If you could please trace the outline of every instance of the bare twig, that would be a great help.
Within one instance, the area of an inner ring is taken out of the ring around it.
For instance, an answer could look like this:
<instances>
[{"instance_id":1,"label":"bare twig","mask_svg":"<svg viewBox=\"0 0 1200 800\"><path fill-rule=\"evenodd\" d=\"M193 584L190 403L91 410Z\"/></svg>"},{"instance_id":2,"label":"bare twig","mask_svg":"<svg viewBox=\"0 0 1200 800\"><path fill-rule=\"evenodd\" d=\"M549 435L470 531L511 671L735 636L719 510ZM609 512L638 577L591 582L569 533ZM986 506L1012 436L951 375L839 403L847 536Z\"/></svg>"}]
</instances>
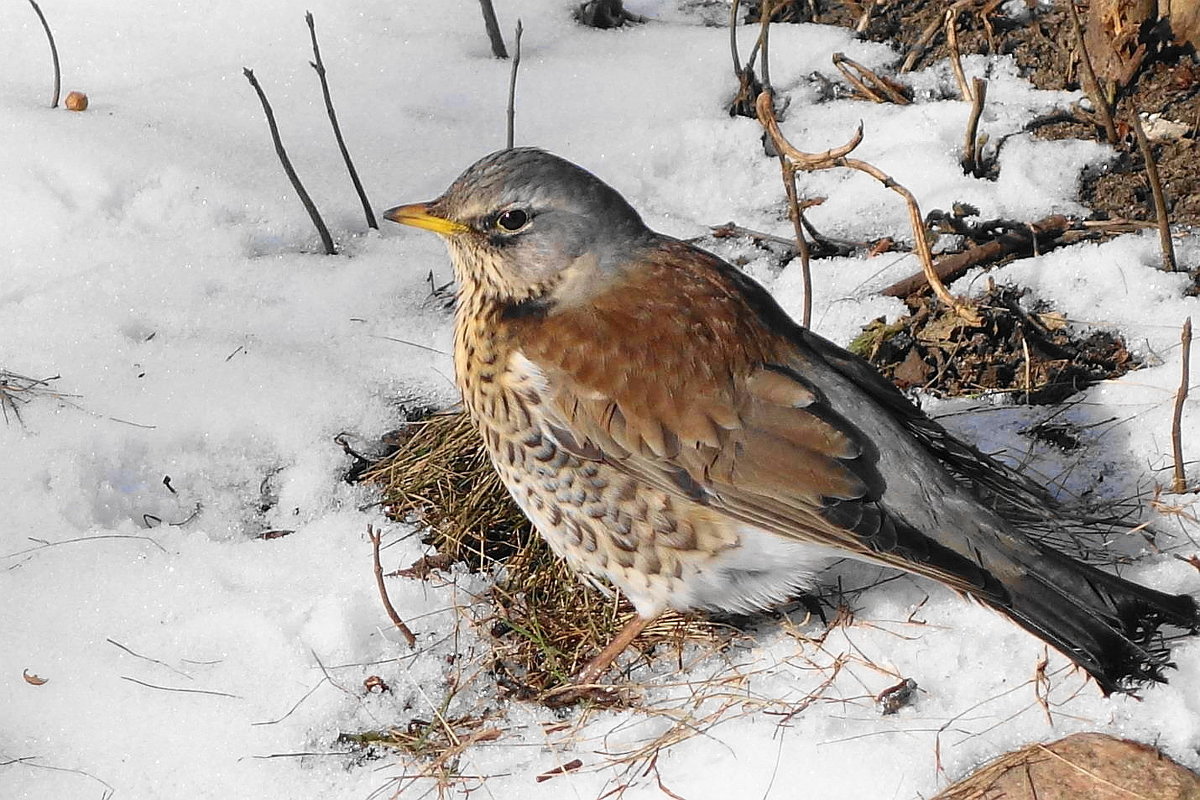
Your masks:
<instances>
[{"instance_id":1,"label":"bare twig","mask_svg":"<svg viewBox=\"0 0 1200 800\"><path fill-rule=\"evenodd\" d=\"M125 645L118 642L110 638L106 638L106 641L125 652L137 658L142 659L161 666L188 680L194 680L190 675L175 668L165 662L138 653Z\"/></svg>"},{"instance_id":2,"label":"bare twig","mask_svg":"<svg viewBox=\"0 0 1200 800\"><path fill-rule=\"evenodd\" d=\"M740 62L737 39L737 13L739 9L739 0L732 0L729 19L729 31L730 47L734 71L736 76L741 80L742 74L742 66Z\"/></svg>"},{"instance_id":3,"label":"bare twig","mask_svg":"<svg viewBox=\"0 0 1200 800\"><path fill-rule=\"evenodd\" d=\"M275 149L285 172L301 200L320 236L326 253L332 255L337 252L331 236L324 222L310 197L300 181L288 157L281 141L272 109L263 90L251 69L244 68L243 73L258 95L266 116Z\"/></svg>"},{"instance_id":4,"label":"bare twig","mask_svg":"<svg viewBox=\"0 0 1200 800\"><path fill-rule=\"evenodd\" d=\"M240 696L224 692L209 690L193 689L178 687L172 687L156 685L127 676L118 676L122 679L144 687L164 691L181 693L198 694L236 699L242 699Z\"/></svg>"},{"instance_id":5,"label":"bare twig","mask_svg":"<svg viewBox=\"0 0 1200 800\"><path fill-rule=\"evenodd\" d=\"M1013 253L1025 255L1035 252L1040 239L1044 245L1078 224L1063 215L1053 215L1021 228L1008 231L990 241L962 252L943 255L935 262L934 271L944 281L950 281L966 273L969 269ZM881 293L888 296L904 298L928 285L927 277L923 271L901 280L884 289Z\"/></svg>"},{"instance_id":6,"label":"bare twig","mask_svg":"<svg viewBox=\"0 0 1200 800\"><path fill-rule=\"evenodd\" d=\"M900 72L908 72L912 70L923 53L929 46L939 30L943 30L945 26L945 17L935 18L927 26L909 51L901 67ZM956 9L975 1L973 0L957 0L950 9Z\"/></svg>"},{"instance_id":7,"label":"bare twig","mask_svg":"<svg viewBox=\"0 0 1200 800\"><path fill-rule=\"evenodd\" d=\"M876 6L875 0L865 0L862 5L862 12L854 28L857 33L864 33L869 26L873 12Z\"/></svg>"},{"instance_id":8,"label":"bare twig","mask_svg":"<svg viewBox=\"0 0 1200 800\"><path fill-rule=\"evenodd\" d=\"M327 80L325 67L320 54L315 29L314 19L311 12L306 12L305 18L309 29L315 61L309 63L319 76L325 104L338 147L345 163L354 187L362 205L368 226L373 229L378 229L378 224L346 145L335 113Z\"/></svg>"},{"instance_id":9,"label":"bare twig","mask_svg":"<svg viewBox=\"0 0 1200 800\"><path fill-rule=\"evenodd\" d=\"M2 557L9 558L16 557L48 548L70 544L112 539L133 540L145 540L166 554L166 548L150 537L137 535L123 534L101 534L99 535L79 537L56 541L32 540L38 542L37 546L7 554Z\"/></svg>"},{"instance_id":10,"label":"bare twig","mask_svg":"<svg viewBox=\"0 0 1200 800\"><path fill-rule=\"evenodd\" d=\"M515 113L515 99L516 85L521 56L521 42L523 30L522 21L518 18L515 33L515 52L512 60L510 78L507 112L507 149L512 149L514 145Z\"/></svg>"},{"instance_id":11,"label":"bare twig","mask_svg":"<svg viewBox=\"0 0 1200 800\"><path fill-rule=\"evenodd\" d=\"M966 130L964 144L964 154L961 162L964 172L979 177L983 171L980 162L978 127L986 99L987 81L977 77L973 79L974 89L972 95L972 109Z\"/></svg>"},{"instance_id":12,"label":"bare twig","mask_svg":"<svg viewBox=\"0 0 1200 800\"><path fill-rule=\"evenodd\" d=\"M54 73L54 86L51 105L51 109L58 106L61 87L61 76L59 59L55 42L49 25L41 9L36 0L29 0L43 27L49 43L52 57Z\"/></svg>"},{"instance_id":13,"label":"bare twig","mask_svg":"<svg viewBox=\"0 0 1200 800\"><path fill-rule=\"evenodd\" d=\"M1140 120L1140 116L1135 109L1130 115L1132 125L1145 165L1145 169L1152 191L1164 267L1165 271L1176 272L1178 268L1171 235L1169 218L1165 195L1157 165L1151 147Z\"/></svg>"},{"instance_id":14,"label":"bare twig","mask_svg":"<svg viewBox=\"0 0 1200 800\"><path fill-rule=\"evenodd\" d=\"M761 69L763 89L767 92L773 94L770 78L769 67L769 31L771 16L774 12L774 7L775 0L761 0L760 11L760 34L758 40L758 45L761 50L762 56Z\"/></svg>"},{"instance_id":15,"label":"bare twig","mask_svg":"<svg viewBox=\"0 0 1200 800\"><path fill-rule=\"evenodd\" d=\"M963 69L957 37L957 20L962 6L955 2L944 14L947 45L950 52L949 60L957 82L959 86L961 96L964 101L974 102L975 98L971 85L968 83Z\"/></svg>"},{"instance_id":16,"label":"bare twig","mask_svg":"<svg viewBox=\"0 0 1200 800\"><path fill-rule=\"evenodd\" d=\"M492 0L479 0L487 32L494 57L502 59L508 58L507 50L499 26Z\"/></svg>"},{"instance_id":17,"label":"bare twig","mask_svg":"<svg viewBox=\"0 0 1200 800\"><path fill-rule=\"evenodd\" d=\"M1076 38L1080 59L1081 72L1084 90L1091 99L1104 130L1107 142L1116 145L1119 139L1111 111L1092 66L1085 42L1085 37L1075 0L1068 0L1067 4Z\"/></svg>"},{"instance_id":18,"label":"bare twig","mask_svg":"<svg viewBox=\"0 0 1200 800\"><path fill-rule=\"evenodd\" d=\"M770 96L764 91L758 98L756 106L759 119L781 156L786 158L798 169L809 171L841 167L863 172L881 182L885 187L901 195L908 209L914 236L914 250L918 255L930 286L938 298L965 318L975 318L974 312L951 296L935 271L928 236L918 203L912 193L885 173L867 162L845 157L862 141L862 125L847 144L821 154L813 154L800 151L784 138L778 126Z\"/></svg>"},{"instance_id":19,"label":"bare twig","mask_svg":"<svg viewBox=\"0 0 1200 800\"><path fill-rule=\"evenodd\" d=\"M806 328L811 327L812 295L812 286L809 248L804 232L802 213L799 205L795 174L797 168L789 162L779 150L779 158L784 185L788 201L789 215L793 225L795 236L795 247L800 259L804 297L802 311L802 325Z\"/></svg>"},{"instance_id":20,"label":"bare twig","mask_svg":"<svg viewBox=\"0 0 1200 800\"><path fill-rule=\"evenodd\" d=\"M373 548L373 565L376 582L385 610L393 623L403 636L410 647L415 647L417 639L396 611L390 600L386 589L380 557L381 535L373 526L368 526L367 532Z\"/></svg>"},{"instance_id":21,"label":"bare twig","mask_svg":"<svg viewBox=\"0 0 1200 800\"><path fill-rule=\"evenodd\" d=\"M904 93L901 86L838 52L832 55L832 62L847 80L866 98L878 103L890 102L899 105L907 105L911 102Z\"/></svg>"},{"instance_id":22,"label":"bare twig","mask_svg":"<svg viewBox=\"0 0 1200 800\"><path fill-rule=\"evenodd\" d=\"M1171 436L1174 461L1174 474L1173 493L1180 494L1186 491L1186 479L1182 449L1181 432L1181 423L1184 404L1187 397L1190 378L1190 352L1192 336L1191 318L1189 316L1184 323L1181 334L1181 383L1176 395L1173 414Z\"/></svg>"}]
</instances>

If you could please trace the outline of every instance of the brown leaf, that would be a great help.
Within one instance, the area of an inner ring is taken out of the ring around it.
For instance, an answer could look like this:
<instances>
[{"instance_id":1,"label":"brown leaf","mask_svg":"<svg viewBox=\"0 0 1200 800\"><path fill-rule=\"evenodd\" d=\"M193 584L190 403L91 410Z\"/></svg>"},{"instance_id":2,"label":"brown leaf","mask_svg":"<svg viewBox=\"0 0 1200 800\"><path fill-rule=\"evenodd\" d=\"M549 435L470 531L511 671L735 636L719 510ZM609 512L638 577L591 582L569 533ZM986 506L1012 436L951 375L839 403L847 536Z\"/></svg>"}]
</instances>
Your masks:
<instances>
[{"instance_id":1,"label":"brown leaf","mask_svg":"<svg viewBox=\"0 0 1200 800\"><path fill-rule=\"evenodd\" d=\"M43 685L48 682L48 680L31 673L27 670L23 670L23 679L30 685L39 686Z\"/></svg>"},{"instance_id":2,"label":"brown leaf","mask_svg":"<svg viewBox=\"0 0 1200 800\"><path fill-rule=\"evenodd\" d=\"M912 347L903 362L896 367L893 377L896 383L904 387L913 386L921 386L926 382L932 373L932 369L922 358L916 347Z\"/></svg>"}]
</instances>

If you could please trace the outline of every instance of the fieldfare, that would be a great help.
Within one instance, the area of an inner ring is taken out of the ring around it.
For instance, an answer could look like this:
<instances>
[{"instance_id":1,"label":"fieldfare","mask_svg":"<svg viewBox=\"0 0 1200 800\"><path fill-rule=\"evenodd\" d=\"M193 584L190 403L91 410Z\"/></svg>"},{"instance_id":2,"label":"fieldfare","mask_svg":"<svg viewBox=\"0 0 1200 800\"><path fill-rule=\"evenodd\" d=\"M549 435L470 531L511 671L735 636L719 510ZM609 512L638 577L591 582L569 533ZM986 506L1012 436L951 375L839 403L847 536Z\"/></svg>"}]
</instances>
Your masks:
<instances>
[{"instance_id":1,"label":"fieldfare","mask_svg":"<svg viewBox=\"0 0 1200 800\"><path fill-rule=\"evenodd\" d=\"M1194 598L1145 588L1056 551L1030 532L1058 519L1052 502L1040 488L945 431L863 360L793 322L762 287L717 256L651 230L618 192L582 168L538 149L497 151L468 168L438 200L390 209L387 219L437 232L448 245L458 286L454 356L458 388L503 482L552 549L576 570L609 580L633 602L639 616L576 677L579 684L593 684L647 623L666 609L744 613L772 607L812 587L814 574L833 558L846 556L928 577L1003 613L1086 669L1105 693L1161 678L1169 656L1157 631L1164 623L1195 631L1200 621Z\"/></svg>"}]
</instances>

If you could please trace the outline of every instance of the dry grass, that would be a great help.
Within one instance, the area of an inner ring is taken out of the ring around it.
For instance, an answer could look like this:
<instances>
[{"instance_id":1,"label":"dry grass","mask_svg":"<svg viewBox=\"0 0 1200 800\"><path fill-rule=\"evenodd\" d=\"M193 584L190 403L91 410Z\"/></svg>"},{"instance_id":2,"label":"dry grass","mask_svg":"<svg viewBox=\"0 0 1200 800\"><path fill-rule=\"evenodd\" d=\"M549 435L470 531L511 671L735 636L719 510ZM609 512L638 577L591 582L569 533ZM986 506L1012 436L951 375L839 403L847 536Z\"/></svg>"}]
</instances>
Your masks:
<instances>
[{"instance_id":1,"label":"dry grass","mask_svg":"<svg viewBox=\"0 0 1200 800\"><path fill-rule=\"evenodd\" d=\"M470 569L494 573L498 579L492 592L493 616L482 621L490 628L494 645L493 670L500 685L522 699L540 699L564 683L615 636L633 614L632 606L615 592L582 582L545 544L503 487L466 412L454 411L433 414L409 426L399 450L364 474L363 479L381 484L387 513L395 519L419 523L428 529L426 540L444 557L467 564ZM698 617L668 614L656 621L635 642L643 656L666 642L677 655L683 642L696 639L711 643L723 637L721 625Z\"/></svg>"},{"instance_id":2,"label":"dry grass","mask_svg":"<svg viewBox=\"0 0 1200 800\"><path fill-rule=\"evenodd\" d=\"M21 422L20 407L38 396L65 397L52 389L51 382L58 380L58 376L42 379L37 379L0 369L0 410L6 423L10 421L10 417Z\"/></svg>"}]
</instances>

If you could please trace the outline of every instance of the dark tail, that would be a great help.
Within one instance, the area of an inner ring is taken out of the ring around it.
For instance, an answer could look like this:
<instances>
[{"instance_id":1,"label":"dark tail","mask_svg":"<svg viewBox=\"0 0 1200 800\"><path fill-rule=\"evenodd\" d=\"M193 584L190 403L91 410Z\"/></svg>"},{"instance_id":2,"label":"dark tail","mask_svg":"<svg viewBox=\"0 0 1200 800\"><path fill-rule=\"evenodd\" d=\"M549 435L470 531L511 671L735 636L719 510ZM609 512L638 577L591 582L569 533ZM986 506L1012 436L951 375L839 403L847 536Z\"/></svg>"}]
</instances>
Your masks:
<instances>
[{"instance_id":1,"label":"dark tail","mask_svg":"<svg viewBox=\"0 0 1200 800\"><path fill-rule=\"evenodd\" d=\"M1195 633L1200 629L1200 610L1192 596L1167 594L1137 584L1070 557L1028 537L994 517L990 526L980 508L971 537L946 537L964 549L948 546L908 525L890 520L886 563L940 580L1005 614L1027 630L1061 651L1095 679L1105 693L1129 691L1151 682L1164 682L1163 669L1173 666L1162 628L1168 626Z\"/></svg>"},{"instance_id":2,"label":"dark tail","mask_svg":"<svg viewBox=\"0 0 1200 800\"><path fill-rule=\"evenodd\" d=\"M1200 616L1195 599L1187 595L1170 595L1134 583L1045 547L1039 547L1043 555L1042 563L1028 566L1016 580L1003 580L1007 602L990 602L1020 625L1051 644L1088 672L1106 693L1126 691L1149 682L1164 682L1163 669L1173 665L1160 629L1167 625L1195 632L1200 626Z\"/></svg>"}]
</instances>

